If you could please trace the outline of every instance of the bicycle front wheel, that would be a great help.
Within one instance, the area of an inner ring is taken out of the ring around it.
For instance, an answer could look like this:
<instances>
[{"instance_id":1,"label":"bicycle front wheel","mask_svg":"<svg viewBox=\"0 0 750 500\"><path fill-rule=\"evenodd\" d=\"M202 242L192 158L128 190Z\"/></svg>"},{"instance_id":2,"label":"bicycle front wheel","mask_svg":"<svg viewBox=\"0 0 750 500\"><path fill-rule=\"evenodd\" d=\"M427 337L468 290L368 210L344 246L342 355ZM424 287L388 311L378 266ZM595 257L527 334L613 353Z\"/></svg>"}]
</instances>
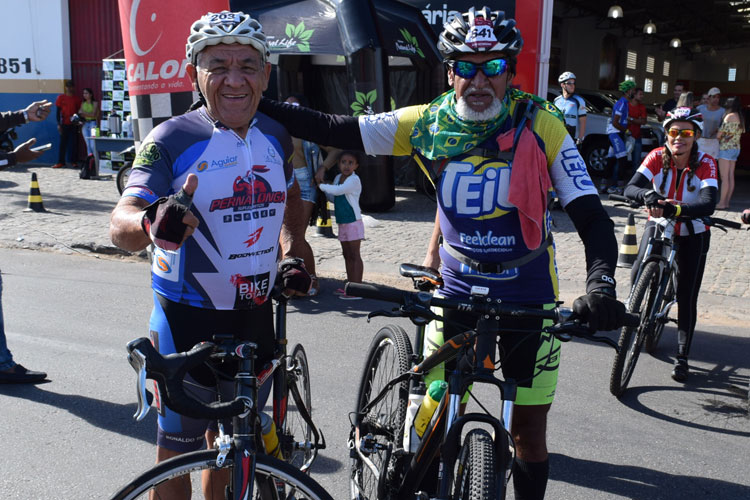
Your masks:
<instances>
[{"instance_id":1,"label":"bicycle front wheel","mask_svg":"<svg viewBox=\"0 0 750 500\"><path fill-rule=\"evenodd\" d=\"M492 438L488 432L482 429L476 429L469 432L466 436L457 463L454 492L452 498L456 500L495 500L499 498L504 498L505 495L497 496L499 476L496 472L496 458L494 444Z\"/></svg>"},{"instance_id":2,"label":"bicycle front wheel","mask_svg":"<svg viewBox=\"0 0 750 500\"><path fill-rule=\"evenodd\" d=\"M610 379L610 391L614 396L619 397L624 393L632 376L647 330L652 327L653 319L650 315L652 309L646 297L650 289L658 287L658 264L654 262L647 262L628 301L627 312L640 313L640 323L638 327L622 326L618 345L619 349L615 357Z\"/></svg>"},{"instance_id":3,"label":"bicycle front wheel","mask_svg":"<svg viewBox=\"0 0 750 500\"><path fill-rule=\"evenodd\" d=\"M156 492L156 498L160 498L158 491L168 480L183 478L185 489L183 498L204 499L201 483L201 472L206 471L232 471L233 461L230 453L221 468L216 468L217 450L206 450L181 455L160 463L131 482L110 498L114 500L148 499L151 492ZM331 496L313 479L286 463L265 455L256 455L254 500L274 500L291 498L313 500L332 500ZM238 494L229 498L239 498Z\"/></svg>"},{"instance_id":4,"label":"bicycle front wheel","mask_svg":"<svg viewBox=\"0 0 750 500\"><path fill-rule=\"evenodd\" d=\"M310 386L310 378L307 357L302 344L296 344L293 349L287 370L289 393L287 397L287 408L286 419L283 427L282 452L286 461L297 468L306 470L309 466L313 456L312 441L313 434L311 425L304 418L302 413L305 409L308 416L312 417L312 402Z\"/></svg>"},{"instance_id":5,"label":"bicycle front wheel","mask_svg":"<svg viewBox=\"0 0 750 500\"><path fill-rule=\"evenodd\" d=\"M351 467L351 498L361 500L375 500L382 497L378 494L385 489L392 470L389 463L392 451L401 442L408 400L408 382L406 381L395 387L365 415L362 417L360 443L353 443ZM372 342L368 351L365 369L362 376L358 393L355 411L361 413L362 408L385 387L388 382L410 369L410 363L412 352L411 344L405 331L400 326L388 325L379 330Z\"/></svg>"}]
</instances>

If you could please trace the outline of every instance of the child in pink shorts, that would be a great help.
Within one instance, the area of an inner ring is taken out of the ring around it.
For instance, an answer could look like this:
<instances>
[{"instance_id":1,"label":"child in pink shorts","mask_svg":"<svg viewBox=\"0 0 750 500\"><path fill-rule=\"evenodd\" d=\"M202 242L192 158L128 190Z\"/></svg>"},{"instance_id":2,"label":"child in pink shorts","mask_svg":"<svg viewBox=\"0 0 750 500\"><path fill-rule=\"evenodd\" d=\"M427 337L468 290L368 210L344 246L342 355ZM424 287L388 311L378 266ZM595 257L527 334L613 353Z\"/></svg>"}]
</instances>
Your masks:
<instances>
[{"instance_id":1,"label":"child in pink shorts","mask_svg":"<svg viewBox=\"0 0 750 500\"><path fill-rule=\"evenodd\" d=\"M360 245L364 237L364 226L359 205L359 199L362 189L360 179L355 172L359 165L359 154L353 151L344 151L340 154L338 162L340 174L336 176L332 184L319 184L320 188L334 204L335 214L338 230L338 238L341 243L344 258L348 282L361 283L363 275L363 263L360 253ZM339 294L341 299L348 300L360 299L360 297L346 295L342 288L334 292Z\"/></svg>"}]
</instances>

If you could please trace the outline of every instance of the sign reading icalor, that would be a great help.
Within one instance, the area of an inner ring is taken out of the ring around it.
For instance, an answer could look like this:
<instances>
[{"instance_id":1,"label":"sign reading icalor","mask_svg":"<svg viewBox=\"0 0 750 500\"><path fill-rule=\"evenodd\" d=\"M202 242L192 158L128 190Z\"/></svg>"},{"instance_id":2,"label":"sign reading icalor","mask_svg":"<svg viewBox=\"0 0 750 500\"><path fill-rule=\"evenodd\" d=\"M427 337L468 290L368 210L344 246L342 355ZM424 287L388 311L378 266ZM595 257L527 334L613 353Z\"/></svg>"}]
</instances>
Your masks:
<instances>
[{"instance_id":1,"label":"sign reading icalor","mask_svg":"<svg viewBox=\"0 0 750 500\"><path fill-rule=\"evenodd\" d=\"M191 91L191 85L186 73L185 43L190 27L194 21L207 12L219 12L228 8L228 0L183 0L177 1L119 0L119 6L125 55L127 63L126 72L131 95Z\"/></svg>"}]
</instances>

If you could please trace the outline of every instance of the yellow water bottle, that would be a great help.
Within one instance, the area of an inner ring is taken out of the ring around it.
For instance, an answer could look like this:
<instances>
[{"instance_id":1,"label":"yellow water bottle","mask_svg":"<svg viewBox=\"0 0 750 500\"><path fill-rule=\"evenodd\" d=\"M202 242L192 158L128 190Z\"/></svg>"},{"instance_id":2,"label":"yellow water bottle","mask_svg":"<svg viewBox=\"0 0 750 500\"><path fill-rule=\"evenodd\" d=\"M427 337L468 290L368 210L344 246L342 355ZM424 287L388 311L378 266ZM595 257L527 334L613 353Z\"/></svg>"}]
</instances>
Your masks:
<instances>
[{"instance_id":1,"label":"yellow water bottle","mask_svg":"<svg viewBox=\"0 0 750 500\"><path fill-rule=\"evenodd\" d=\"M260 416L262 437L267 455L282 459L281 451L275 424L272 418L261 411Z\"/></svg>"},{"instance_id":2,"label":"yellow water bottle","mask_svg":"<svg viewBox=\"0 0 750 500\"><path fill-rule=\"evenodd\" d=\"M421 438L424 434L427 427L436 409L446 390L448 385L445 381L439 380L435 380L430 385L414 420L414 425L417 435Z\"/></svg>"}]
</instances>

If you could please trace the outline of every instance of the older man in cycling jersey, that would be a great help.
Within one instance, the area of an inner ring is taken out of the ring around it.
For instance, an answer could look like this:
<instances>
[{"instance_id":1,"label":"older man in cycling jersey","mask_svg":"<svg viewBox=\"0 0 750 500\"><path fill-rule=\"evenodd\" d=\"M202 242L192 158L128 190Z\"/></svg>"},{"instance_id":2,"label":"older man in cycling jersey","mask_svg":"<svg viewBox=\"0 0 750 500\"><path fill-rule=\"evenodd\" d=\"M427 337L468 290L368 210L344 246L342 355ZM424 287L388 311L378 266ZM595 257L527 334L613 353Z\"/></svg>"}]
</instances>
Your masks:
<instances>
[{"instance_id":1,"label":"older man in cycling jersey","mask_svg":"<svg viewBox=\"0 0 750 500\"><path fill-rule=\"evenodd\" d=\"M300 229L304 230L299 187L294 180L291 160L292 146L290 135L277 123L256 111L262 92L266 89L271 68L268 62L269 50L259 22L241 12L208 13L193 24L186 48L188 73L202 104L194 110L158 125L142 142L127 186L111 217L111 240L120 247L135 252L155 242L152 275L154 303L150 324L151 338L157 349L164 354L187 350L216 333L229 333L258 344L258 367L273 355L274 333L270 294L277 276L279 239L281 235L286 256L295 254ZM161 407L158 420L157 461L201 447L204 436L211 447L216 429L206 421L191 419ZM280 272L284 287L306 294L311 280L299 263L285 262ZM208 371L193 370L187 378L196 384L190 390L198 398L214 399L215 377ZM158 493L169 497L185 485L173 479ZM215 498L223 497L223 484L218 480ZM232 390L232 381L221 390Z\"/></svg>"},{"instance_id":2,"label":"older man in cycling jersey","mask_svg":"<svg viewBox=\"0 0 750 500\"><path fill-rule=\"evenodd\" d=\"M263 100L258 108L284 123L294 136L337 147L362 149L369 154L413 155L437 180L438 214L426 264L441 265L445 285L438 293L451 297L468 297L473 286L487 287L490 297L513 303L551 307L558 298L558 280L546 198L553 187L585 244L587 269L586 293L575 301L574 308L594 329L609 330L621 326L625 307L616 300L614 276L617 248L612 222L603 209L585 165L556 108L542 99L510 88L523 41L514 20L505 18L503 13L486 8L469 10L445 25L438 46L445 60L450 90L427 105L412 106L387 113L359 117L333 116ZM548 476L548 455L545 436L548 411L555 394L560 345L555 338L541 334L535 337L509 334L501 337L502 350L513 355L503 367L505 375L520 382L512 428L517 454L513 475L517 499L543 498ZM457 332L452 324L436 325L432 322L426 349L434 349ZM446 319L473 325L470 313L447 313ZM532 328L542 328L541 322L534 322Z\"/></svg>"}]
</instances>

